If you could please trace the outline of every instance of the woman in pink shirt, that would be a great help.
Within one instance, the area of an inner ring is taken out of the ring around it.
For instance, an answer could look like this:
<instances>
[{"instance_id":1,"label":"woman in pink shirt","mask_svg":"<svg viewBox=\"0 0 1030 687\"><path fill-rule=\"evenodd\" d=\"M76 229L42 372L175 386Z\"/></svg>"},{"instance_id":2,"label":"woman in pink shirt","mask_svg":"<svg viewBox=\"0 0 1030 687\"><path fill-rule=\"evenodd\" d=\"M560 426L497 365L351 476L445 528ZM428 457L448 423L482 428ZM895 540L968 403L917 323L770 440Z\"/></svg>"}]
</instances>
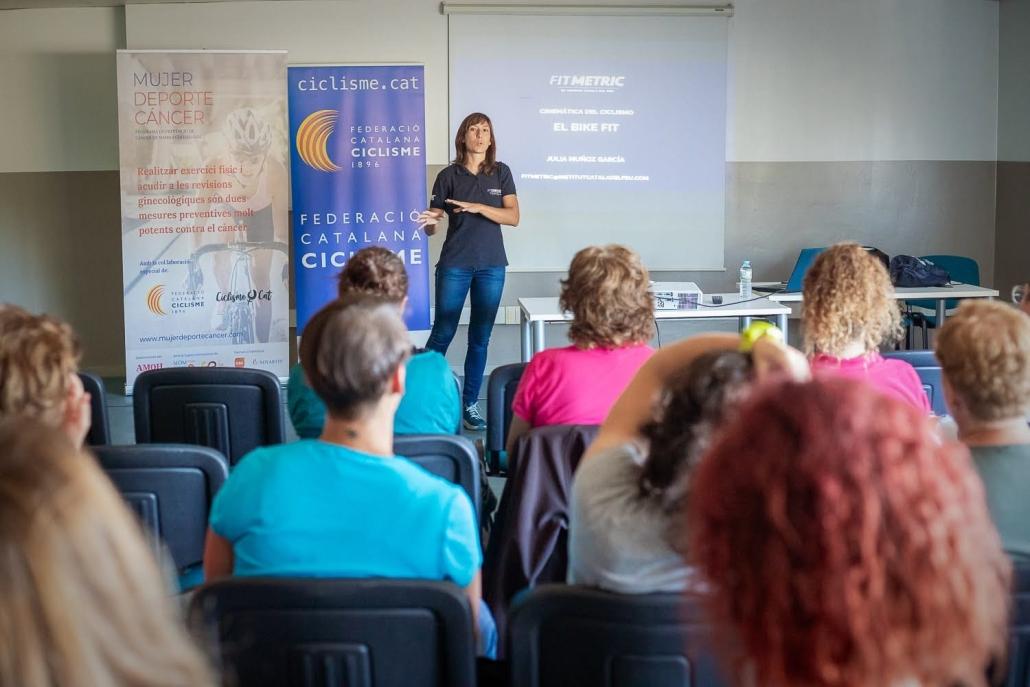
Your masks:
<instances>
[{"instance_id":1,"label":"woman in pink shirt","mask_svg":"<svg viewBox=\"0 0 1030 687\"><path fill-rule=\"evenodd\" d=\"M930 404L917 373L909 364L903 361L883 358L879 352L880 345L893 341L900 333L900 308L892 296L893 288L887 271L879 260L856 243L840 243L829 248L818 256L805 276L803 290L804 345L814 376L831 375L864 380L885 394L899 399L929 414Z\"/></svg>"},{"instance_id":2,"label":"woman in pink shirt","mask_svg":"<svg viewBox=\"0 0 1030 687\"><path fill-rule=\"evenodd\" d=\"M518 438L533 427L563 424L601 425L611 407L640 367L654 353L648 342L653 334L653 299L649 289L649 275L635 251L620 245L584 248L573 257L567 280L563 280L559 303L563 309L572 312L573 320L568 333L573 345L543 351L534 356L522 376L513 405L513 415L506 447L510 455Z\"/></svg>"}]
</instances>

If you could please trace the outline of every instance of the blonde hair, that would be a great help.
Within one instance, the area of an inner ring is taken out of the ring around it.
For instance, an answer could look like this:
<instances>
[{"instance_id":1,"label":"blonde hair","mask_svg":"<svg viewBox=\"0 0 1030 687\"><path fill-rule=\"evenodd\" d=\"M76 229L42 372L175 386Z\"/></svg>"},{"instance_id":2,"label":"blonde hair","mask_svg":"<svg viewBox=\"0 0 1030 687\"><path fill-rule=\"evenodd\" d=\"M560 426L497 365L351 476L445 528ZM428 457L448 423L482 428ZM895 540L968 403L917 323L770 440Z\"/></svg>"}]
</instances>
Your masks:
<instances>
[{"instance_id":1,"label":"blonde hair","mask_svg":"<svg viewBox=\"0 0 1030 687\"><path fill-rule=\"evenodd\" d=\"M856 243L839 243L820 253L804 277L802 309L804 329L804 347L806 353L839 356L848 345L857 340L863 344L866 352L871 352L900 335L900 308L892 297L893 289L888 273L881 262Z\"/></svg>"},{"instance_id":2,"label":"blonde hair","mask_svg":"<svg viewBox=\"0 0 1030 687\"><path fill-rule=\"evenodd\" d=\"M77 372L80 355L79 342L69 325L55 318L45 315L35 315L15 305L0 304L0 418L12 416L33 417L52 427L58 426L62 420L70 376Z\"/></svg>"},{"instance_id":3,"label":"blonde hair","mask_svg":"<svg viewBox=\"0 0 1030 687\"><path fill-rule=\"evenodd\" d=\"M981 420L994 420L1021 417L1030 407L1030 319L1010 306L996 302L966 302L961 305L956 314L946 320L937 337L936 353L946 379L974 417Z\"/></svg>"},{"instance_id":4,"label":"blonde hair","mask_svg":"<svg viewBox=\"0 0 1030 687\"><path fill-rule=\"evenodd\" d=\"M649 290L649 275L636 252L624 246L614 244L603 246L592 246L578 251L570 264L568 278L561 281L560 307L573 313L574 318L568 333L569 339L579 348L613 348L647 342L653 335L653 297Z\"/></svg>"},{"instance_id":5,"label":"blonde hair","mask_svg":"<svg viewBox=\"0 0 1030 687\"><path fill-rule=\"evenodd\" d=\"M91 457L75 449L66 437L33 420L0 421L0 684L24 687L60 687L214 685L213 677L200 652L192 645L174 609L160 570L136 522Z\"/></svg>"}]
</instances>

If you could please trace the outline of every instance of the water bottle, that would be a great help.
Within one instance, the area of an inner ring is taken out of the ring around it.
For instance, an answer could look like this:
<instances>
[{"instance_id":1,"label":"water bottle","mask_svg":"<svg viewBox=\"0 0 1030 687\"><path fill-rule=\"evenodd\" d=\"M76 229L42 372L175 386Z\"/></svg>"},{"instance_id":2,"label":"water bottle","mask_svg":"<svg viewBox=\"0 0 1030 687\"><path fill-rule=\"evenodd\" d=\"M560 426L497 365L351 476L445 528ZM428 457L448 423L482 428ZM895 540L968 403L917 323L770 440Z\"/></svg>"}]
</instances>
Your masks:
<instances>
[{"instance_id":1,"label":"water bottle","mask_svg":"<svg viewBox=\"0 0 1030 687\"><path fill-rule=\"evenodd\" d=\"M750 299L752 296L752 268L749 260L744 260L739 271L739 295L741 299Z\"/></svg>"}]
</instances>

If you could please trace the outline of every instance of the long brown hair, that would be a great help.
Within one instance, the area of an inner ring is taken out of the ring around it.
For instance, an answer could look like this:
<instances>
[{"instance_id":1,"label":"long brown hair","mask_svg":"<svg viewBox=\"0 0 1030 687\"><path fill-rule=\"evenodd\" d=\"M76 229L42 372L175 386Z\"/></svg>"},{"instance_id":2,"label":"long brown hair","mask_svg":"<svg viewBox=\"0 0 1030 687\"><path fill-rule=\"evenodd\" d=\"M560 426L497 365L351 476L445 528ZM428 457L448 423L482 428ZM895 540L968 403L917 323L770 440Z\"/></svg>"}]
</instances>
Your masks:
<instances>
[{"instance_id":1,"label":"long brown hair","mask_svg":"<svg viewBox=\"0 0 1030 687\"><path fill-rule=\"evenodd\" d=\"M91 457L75 449L65 436L32 419L0 421L0 684L24 687L91 687L97 685L117 687L213 686L214 679L201 653L190 641L173 606L161 571L131 514Z\"/></svg>"},{"instance_id":2,"label":"long brown hair","mask_svg":"<svg viewBox=\"0 0 1030 687\"><path fill-rule=\"evenodd\" d=\"M489 117L483 113L475 112L465 117L458 128L455 139L456 156L453 163L460 165L465 165L468 155L465 142L467 131L472 125L484 122L490 127L491 142L486 152L486 156L479 168L479 173L492 174L496 171L496 138L493 125Z\"/></svg>"}]
</instances>

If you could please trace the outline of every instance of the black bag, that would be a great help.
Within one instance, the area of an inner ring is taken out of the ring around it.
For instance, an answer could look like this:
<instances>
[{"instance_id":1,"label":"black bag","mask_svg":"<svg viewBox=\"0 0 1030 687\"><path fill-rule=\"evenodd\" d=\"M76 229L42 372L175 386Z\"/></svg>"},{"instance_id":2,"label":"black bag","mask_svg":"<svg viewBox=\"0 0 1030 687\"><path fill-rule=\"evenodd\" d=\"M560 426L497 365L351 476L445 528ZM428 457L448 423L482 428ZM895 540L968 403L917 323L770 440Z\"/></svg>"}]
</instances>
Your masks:
<instances>
[{"instance_id":1,"label":"black bag","mask_svg":"<svg viewBox=\"0 0 1030 687\"><path fill-rule=\"evenodd\" d=\"M925 259L906 255L897 255L890 260L890 275L892 283L898 287L938 287L947 286L950 282L950 274L930 261Z\"/></svg>"}]
</instances>

